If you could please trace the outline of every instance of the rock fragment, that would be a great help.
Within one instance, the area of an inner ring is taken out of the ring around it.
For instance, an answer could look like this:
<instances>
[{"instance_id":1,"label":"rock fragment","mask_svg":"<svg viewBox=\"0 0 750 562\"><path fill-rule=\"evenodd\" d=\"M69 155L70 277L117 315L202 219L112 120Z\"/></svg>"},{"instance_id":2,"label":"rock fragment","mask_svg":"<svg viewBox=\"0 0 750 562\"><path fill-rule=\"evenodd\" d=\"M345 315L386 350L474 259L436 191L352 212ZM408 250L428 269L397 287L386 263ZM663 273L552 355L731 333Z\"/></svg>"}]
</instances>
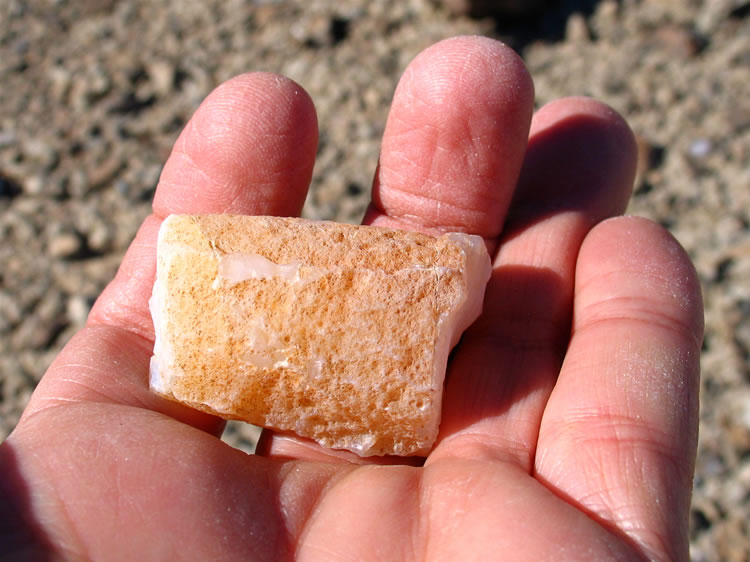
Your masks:
<instances>
[{"instance_id":1,"label":"rock fragment","mask_svg":"<svg viewBox=\"0 0 750 562\"><path fill-rule=\"evenodd\" d=\"M156 336L150 387L159 394L210 413L300 435L328 447L352 450L361 456L426 454L436 439L440 418L443 383L449 351L480 313L491 264L483 241L480 237L454 233L435 238L414 232L295 219L217 215L196 216L174 215L166 219L159 234L156 281L151 306Z\"/></svg>"}]
</instances>

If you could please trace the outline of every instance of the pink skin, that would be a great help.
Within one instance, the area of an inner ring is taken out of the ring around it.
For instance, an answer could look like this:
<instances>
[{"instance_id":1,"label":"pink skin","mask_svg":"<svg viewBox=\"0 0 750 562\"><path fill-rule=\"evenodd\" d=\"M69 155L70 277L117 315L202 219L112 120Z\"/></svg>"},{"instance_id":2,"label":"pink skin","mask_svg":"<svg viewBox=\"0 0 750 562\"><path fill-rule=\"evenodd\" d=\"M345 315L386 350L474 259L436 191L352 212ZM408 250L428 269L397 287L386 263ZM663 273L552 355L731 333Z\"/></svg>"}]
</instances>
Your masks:
<instances>
[{"instance_id":1,"label":"pink skin","mask_svg":"<svg viewBox=\"0 0 750 562\"><path fill-rule=\"evenodd\" d=\"M45 375L16 430L0 447L0 522L16 540L4 547L30 556L105 559L283 560L288 558L353 560L486 559L687 559L687 518L696 445L698 362L702 333L702 311L698 281L686 253L662 228L642 219L620 217L631 191L636 155L632 134L622 119L606 106L583 98L557 100L532 115L533 84L521 61L505 46L484 38L455 38L426 49L407 69L395 95L366 222L430 231L459 230L483 235L495 259L482 317L468 331L450 363L440 441L421 467L412 459L357 459L290 437L265 434L258 455L248 456L220 442L222 421L161 399L148 392L147 373L153 335L147 304L155 269L155 236L161 219L171 212L217 212L294 215L302 208L315 156L318 130L312 101L298 85L272 74L246 74L221 85L201 106L180 137L162 175L153 206L114 279L93 308L86 328L74 337Z\"/></svg>"}]
</instances>

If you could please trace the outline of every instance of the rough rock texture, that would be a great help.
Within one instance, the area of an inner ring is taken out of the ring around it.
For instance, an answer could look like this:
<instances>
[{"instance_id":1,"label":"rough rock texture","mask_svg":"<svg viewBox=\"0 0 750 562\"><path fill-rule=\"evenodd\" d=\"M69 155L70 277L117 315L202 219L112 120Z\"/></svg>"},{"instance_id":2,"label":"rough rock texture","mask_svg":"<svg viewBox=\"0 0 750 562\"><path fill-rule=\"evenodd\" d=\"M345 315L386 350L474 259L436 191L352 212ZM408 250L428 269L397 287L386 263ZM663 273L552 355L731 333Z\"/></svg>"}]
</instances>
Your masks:
<instances>
[{"instance_id":1,"label":"rough rock texture","mask_svg":"<svg viewBox=\"0 0 750 562\"><path fill-rule=\"evenodd\" d=\"M441 411L443 384L449 351L481 311L485 285L490 277L490 260L482 237L451 233L436 238L413 232L299 219L218 215L173 215L165 220L159 234L156 281L150 305L157 333L151 368L151 389L167 397L229 419L237 419L314 439L327 447L348 449L360 455L426 455L437 437Z\"/></svg>"},{"instance_id":2,"label":"rough rock texture","mask_svg":"<svg viewBox=\"0 0 750 562\"><path fill-rule=\"evenodd\" d=\"M399 74L416 52L442 38L467 32L501 37L522 52L533 73L539 105L561 95L591 94L607 102L627 117L640 139L642 160L632 211L667 225L693 256L704 285L707 335L704 348L701 428L692 517L692 556L696 561L750 559L748 491L750 487L750 293L750 109L750 6L746 0L600 0L556 0L535 17L511 23L501 15L490 21L451 16L439 0L282 2L239 0L168 3L152 1L8 0L0 3L0 374L0 437L11 431L34 385L57 351L82 323L92 302L111 275L145 213L162 165L182 125L215 84L235 74L254 69L281 72L300 82L316 101L322 138L305 216L355 222L363 215L388 105ZM226 439L249 450L254 429L231 424Z\"/></svg>"}]
</instances>

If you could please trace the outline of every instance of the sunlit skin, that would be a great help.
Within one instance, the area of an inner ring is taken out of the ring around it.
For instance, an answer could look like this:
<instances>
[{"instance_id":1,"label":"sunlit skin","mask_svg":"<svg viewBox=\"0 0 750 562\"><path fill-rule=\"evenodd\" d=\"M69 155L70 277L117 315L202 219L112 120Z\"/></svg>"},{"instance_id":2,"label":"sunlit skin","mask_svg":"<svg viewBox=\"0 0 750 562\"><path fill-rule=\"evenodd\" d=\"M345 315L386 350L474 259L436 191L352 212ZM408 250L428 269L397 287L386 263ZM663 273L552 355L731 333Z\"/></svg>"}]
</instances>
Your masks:
<instances>
[{"instance_id":1,"label":"sunlit skin","mask_svg":"<svg viewBox=\"0 0 750 562\"><path fill-rule=\"evenodd\" d=\"M14 433L1 445L0 558L126 560L523 560L688 559L687 522L697 435L698 358L703 330L699 285L688 257L666 230L644 219L621 217L631 192L637 152L630 128L613 110L591 99L565 98L545 105L533 115L533 83L521 60L503 44L484 38L454 38L427 49L410 64L398 86L385 132L366 223L435 232L458 230L484 236L494 261L481 318L465 334L449 363L439 441L426 459L363 459L290 437L265 433L257 455L248 455L219 441L224 422L151 395L147 379L154 334L146 302L155 276L155 238L161 220L170 213L227 213L298 215L306 195L317 147L317 123L312 101L297 83L271 74L248 73L223 84L205 100L181 135L163 171L150 216L141 227L116 276L94 306L86 327L71 340L44 376Z\"/></svg>"}]
</instances>

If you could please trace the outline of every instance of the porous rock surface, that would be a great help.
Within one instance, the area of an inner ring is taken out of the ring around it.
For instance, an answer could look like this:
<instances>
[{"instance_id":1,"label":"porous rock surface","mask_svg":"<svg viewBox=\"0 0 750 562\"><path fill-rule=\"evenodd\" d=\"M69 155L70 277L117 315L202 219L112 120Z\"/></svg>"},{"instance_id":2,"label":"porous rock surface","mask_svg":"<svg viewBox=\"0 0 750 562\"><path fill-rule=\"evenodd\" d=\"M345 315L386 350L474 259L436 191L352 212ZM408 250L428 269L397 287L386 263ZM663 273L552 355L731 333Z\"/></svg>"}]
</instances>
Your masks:
<instances>
[{"instance_id":1,"label":"porous rock surface","mask_svg":"<svg viewBox=\"0 0 750 562\"><path fill-rule=\"evenodd\" d=\"M436 0L366 2L217 0L170 3L152 1L8 0L0 6L0 438L12 429L32 390L54 355L84 321L93 300L112 276L148 205L162 166L179 131L198 104L219 82L246 70L269 70L289 75L309 91L317 105L322 137L311 190L304 213L307 217L357 222L366 206L381 135L395 83L408 61L426 46L451 35L477 33L502 38L522 53L535 79L538 105L564 95L593 95L627 116L639 139L641 163L631 211L667 225L694 258L703 285L706 308L706 339L702 356L701 428L691 523L691 555L694 560L747 560L750 556L750 321L750 95L750 6L746 0L673 0L661 2L600 0L548 2L534 17L473 20L453 13ZM247 425L232 425L226 440L248 449L258 431Z\"/></svg>"},{"instance_id":2,"label":"porous rock surface","mask_svg":"<svg viewBox=\"0 0 750 562\"><path fill-rule=\"evenodd\" d=\"M443 385L449 352L464 331L479 316L491 267L483 238L454 232L436 238L416 232L291 218L214 215L170 215L160 227L157 255L157 278L150 304L157 337L151 362L151 388L166 397L221 417L236 419L313 439L327 447L347 449L359 455L427 455L437 436L441 413Z\"/></svg>"}]
</instances>

